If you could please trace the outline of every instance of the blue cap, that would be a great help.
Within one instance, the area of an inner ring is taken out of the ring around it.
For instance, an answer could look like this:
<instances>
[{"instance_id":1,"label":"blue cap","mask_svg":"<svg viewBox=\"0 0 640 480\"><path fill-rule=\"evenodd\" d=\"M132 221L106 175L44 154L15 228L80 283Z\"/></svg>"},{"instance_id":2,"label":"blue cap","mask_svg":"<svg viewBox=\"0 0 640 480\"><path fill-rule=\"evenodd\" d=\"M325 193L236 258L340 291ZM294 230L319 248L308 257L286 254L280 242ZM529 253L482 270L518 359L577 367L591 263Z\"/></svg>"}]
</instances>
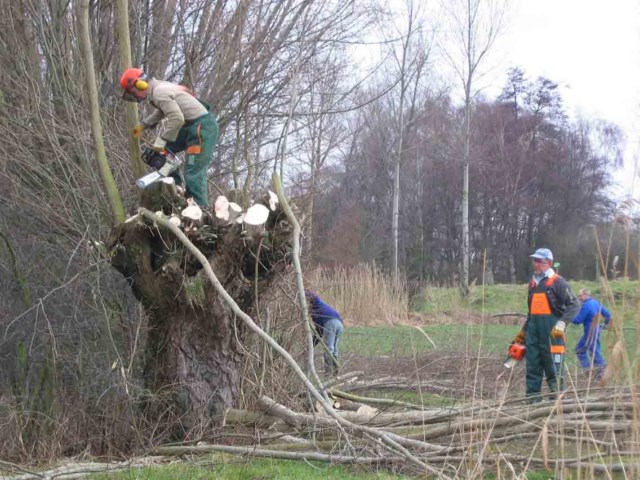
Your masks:
<instances>
[{"instance_id":1,"label":"blue cap","mask_svg":"<svg viewBox=\"0 0 640 480\"><path fill-rule=\"evenodd\" d=\"M553 256L552 251L546 248L539 248L529 257L533 258L552 261L553 260Z\"/></svg>"}]
</instances>

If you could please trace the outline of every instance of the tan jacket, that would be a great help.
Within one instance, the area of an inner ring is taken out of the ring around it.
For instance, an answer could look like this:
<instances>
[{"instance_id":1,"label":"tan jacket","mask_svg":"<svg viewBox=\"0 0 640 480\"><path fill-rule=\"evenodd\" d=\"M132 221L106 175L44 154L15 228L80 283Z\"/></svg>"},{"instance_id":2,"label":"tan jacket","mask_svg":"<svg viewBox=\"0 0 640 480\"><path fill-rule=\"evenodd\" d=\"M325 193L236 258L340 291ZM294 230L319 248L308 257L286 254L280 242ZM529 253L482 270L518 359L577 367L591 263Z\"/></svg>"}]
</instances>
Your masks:
<instances>
[{"instance_id":1,"label":"tan jacket","mask_svg":"<svg viewBox=\"0 0 640 480\"><path fill-rule=\"evenodd\" d=\"M186 121L191 121L204 115L207 113L207 109L183 86L169 82L152 79L149 83L149 90L147 98L154 108L152 112L142 122L146 128L151 128L158 124L163 118L167 119L166 126L160 138L170 142L175 141L180 130Z\"/></svg>"}]
</instances>

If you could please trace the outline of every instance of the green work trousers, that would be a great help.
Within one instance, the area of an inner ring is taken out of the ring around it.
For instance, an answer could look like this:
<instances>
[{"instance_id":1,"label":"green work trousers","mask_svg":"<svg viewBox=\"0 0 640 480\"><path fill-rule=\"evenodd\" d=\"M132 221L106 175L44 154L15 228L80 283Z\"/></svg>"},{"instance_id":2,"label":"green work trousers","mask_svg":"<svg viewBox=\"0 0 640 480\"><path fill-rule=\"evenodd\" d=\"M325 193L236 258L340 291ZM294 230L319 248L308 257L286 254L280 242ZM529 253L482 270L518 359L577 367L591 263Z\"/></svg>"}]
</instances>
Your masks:
<instances>
[{"instance_id":1,"label":"green work trousers","mask_svg":"<svg viewBox=\"0 0 640 480\"><path fill-rule=\"evenodd\" d=\"M563 354L559 363L554 364L554 360L551 351L551 345L564 345L564 338L552 339L550 334L558 319L555 315L530 315L528 323L526 338L526 394L534 401L539 401L542 387L543 375L547 378L547 383L551 392L557 392L559 386L562 390L562 364Z\"/></svg>"},{"instance_id":2,"label":"green work trousers","mask_svg":"<svg viewBox=\"0 0 640 480\"><path fill-rule=\"evenodd\" d=\"M174 153L186 151L184 178L186 185L186 197L192 197L200 207L209 207L207 171L213 159L213 151L219 135L219 127L211 112L207 114L187 123L181 128L175 141L167 143L166 149ZM183 183L178 171L173 176L179 186Z\"/></svg>"}]
</instances>

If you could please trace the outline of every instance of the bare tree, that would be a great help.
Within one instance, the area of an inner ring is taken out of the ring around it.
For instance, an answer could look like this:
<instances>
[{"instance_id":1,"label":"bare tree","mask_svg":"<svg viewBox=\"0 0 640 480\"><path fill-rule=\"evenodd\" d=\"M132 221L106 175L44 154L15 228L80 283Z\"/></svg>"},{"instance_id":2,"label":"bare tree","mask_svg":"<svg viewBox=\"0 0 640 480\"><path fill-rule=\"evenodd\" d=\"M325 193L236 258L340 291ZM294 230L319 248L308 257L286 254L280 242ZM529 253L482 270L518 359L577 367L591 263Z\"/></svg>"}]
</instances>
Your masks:
<instances>
[{"instance_id":1,"label":"bare tree","mask_svg":"<svg viewBox=\"0 0 640 480\"><path fill-rule=\"evenodd\" d=\"M476 87L475 83L481 73L479 69L495 42L503 24L507 0L454 0L456 1L443 3L443 8L450 20L451 32L444 50L454 69L464 91L464 116L462 134L462 155L463 181L461 205L461 249L460 282L461 292L466 296L469 286L469 259L470 255L469 242L469 174L472 108L472 103Z\"/></svg>"},{"instance_id":2,"label":"bare tree","mask_svg":"<svg viewBox=\"0 0 640 480\"><path fill-rule=\"evenodd\" d=\"M120 55L120 64L122 72L127 68L132 67L131 47L128 10L129 4L128 0L118 0L116 5L118 18L117 25ZM144 169L141 158L140 152L139 141L130 132L129 139L129 152L131 159L133 172L136 177L142 176ZM125 106L126 120L127 131L132 132L134 126L139 123L138 112L138 104L131 102L127 102Z\"/></svg>"},{"instance_id":3,"label":"bare tree","mask_svg":"<svg viewBox=\"0 0 640 480\"><path fill-rule=\"evenodd\" d=\"M396 151L394 166L393 195L392 206L392 236L393 240L392 257L392 271L396 277L398 273L398 234L400 195L400 166L402 162L403 144L405 125L404 109L405 107L405 97L409 79L409 74L408 69L411 65L409 48L414 34L415 24L414 3L410 0L406 2L407 14L407 22L406 33L403 35L402 40L400 56L395 55L395 59L398 65L400 82L399 83L399 88L398 123L397 128Z\"/></svg>"}]
</instances>

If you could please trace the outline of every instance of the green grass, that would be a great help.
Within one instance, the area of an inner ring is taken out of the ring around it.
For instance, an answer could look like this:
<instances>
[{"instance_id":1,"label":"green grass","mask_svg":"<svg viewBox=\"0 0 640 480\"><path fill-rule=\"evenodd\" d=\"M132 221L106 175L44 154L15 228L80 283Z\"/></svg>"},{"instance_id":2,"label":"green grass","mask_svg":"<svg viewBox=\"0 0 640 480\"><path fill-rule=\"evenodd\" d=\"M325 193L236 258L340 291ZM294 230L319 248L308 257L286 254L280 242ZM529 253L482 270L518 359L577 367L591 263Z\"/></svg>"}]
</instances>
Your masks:
<instances>
[{"instance_id":1,"label":"green grass","mask_svg":"<svg viewBox=\"0 0 640 480\"><path fill-rule=\"evenodd\" d=\"M262 459L254 459L249 462L241 461L230 462L228 458L220 455L213 455L208 458L199 456L197 465L182 462L140 469L133 469L119 473L93 475L89 477L93 480L214 480L294 480L302 479L335 480L380 480L409 478L401 475L393 475L385 471L376 472L370 467L354 467L332 466L325 463Z\"/></svg>"},{"instance_id":2,"label":"green grass","mask_svg":"<svg viewBox=\"0 0 640 480\"><path fill-rule=\"evenodd\" d=\"M494 285L483 288L474 286L468 299L461 301L457 288L429 288L415 305L420 311L436 321L420 328L436 343L435 347L415 328L406 326L346 327L341 342L341 351L364 356L390 356L407 357L434 350L494 356L501 362L511 341L520 328L522 320L507 324L490 318L490 314L510 312L526 313L527 285ZM640 282L619 280L608 283L608 290L594 282L570 282L575 294L581 288L589 288L595 298L600 299L612 312L614 319L623 320L623 333L629 352L635 352L637 343L638 304L640 299ZM582 333L582 326L570 325L567 330L567 350L566 363L569 368L574 368L577 364L573 351ZM603 351L606 357L615 340L614 332L604 331L602 338ZM483 320L484 324L463 324L455 322L463 319L467 322L474 322L474 316Z\"/></svg>"},{"instance_id":3,"label":"green grass","mask_svg":"<svg viewBox=\"0 0 640 480\"><path fill-rule=\"evenodd\" d=\"M496 352L505 350L520 327L505 325L471 325L449 324L436 324L422 327L423 331L434 341L436 348L419 332L414 327L396 326L362 327L346 327L341 340L341 351L353 353L364 356L395 356L404 357L419 353L435 350L479 350L485 352Z\"/></svg>"},{"instance_id":4,"label":"green grass","mask_svg":"<svg viewBox=\"0 0 640 480\"><path fill-rule=\"evenodd\" d=\"M444 352L449 351L476 356L494 356L497 362L501 362L506 354L507 349L519 329L519 325L478 325L438 324L421 327L436 344L436 348L421 334L415 328L402 326L390 327L385 326L375 327L346 327L343 335L340 348L343 353L352 353L363 356L388 356L407 357L430 351ZM567 347L566 365L571 369L577 364L573 349L582 334L582 327L569 327L567 331ZM606 354L610 332L603 332L603 352ZM630 344L634 345L634 339L630 337Z\"/></svg>"},{"instance_id":5,"label":"green grass","mask_svg":"<svg viewBox=\"0 0 640 480\"><path fill-rule=\"evenodd\" d=\"M380 390L372 389L367 391L366 396L376 398L386 398L408 403L412 403L417 405L421 405L425 407L444 408L453 406L459 403L458 400L434 394L399 390Z\"/></svg>"},{"instance_id":6,"label":"green grass","mask_svg":"<svg viewBox=\"0 0 640 480\"><path fill-rule=\"evenodd\" d=\"M458 287L430 287L424 290L420 296L414 300L413 306L416 311L437 317L444 315L459 314L463 312L483 313L488 314L510 312L526 313L527 307L527 284L497 284L490 286L481 286L476 285L471 288L469 297L461 300ZM575 295L581 287L590 289L594 297L602 301L608 307L612 306L610 296L614 297L615 309L634 309L640 300L640 285L639 281L615 280L608 283L608 290L598 283L593 281L569 281L570 285Z\"/></svg>"}]
</instances>

